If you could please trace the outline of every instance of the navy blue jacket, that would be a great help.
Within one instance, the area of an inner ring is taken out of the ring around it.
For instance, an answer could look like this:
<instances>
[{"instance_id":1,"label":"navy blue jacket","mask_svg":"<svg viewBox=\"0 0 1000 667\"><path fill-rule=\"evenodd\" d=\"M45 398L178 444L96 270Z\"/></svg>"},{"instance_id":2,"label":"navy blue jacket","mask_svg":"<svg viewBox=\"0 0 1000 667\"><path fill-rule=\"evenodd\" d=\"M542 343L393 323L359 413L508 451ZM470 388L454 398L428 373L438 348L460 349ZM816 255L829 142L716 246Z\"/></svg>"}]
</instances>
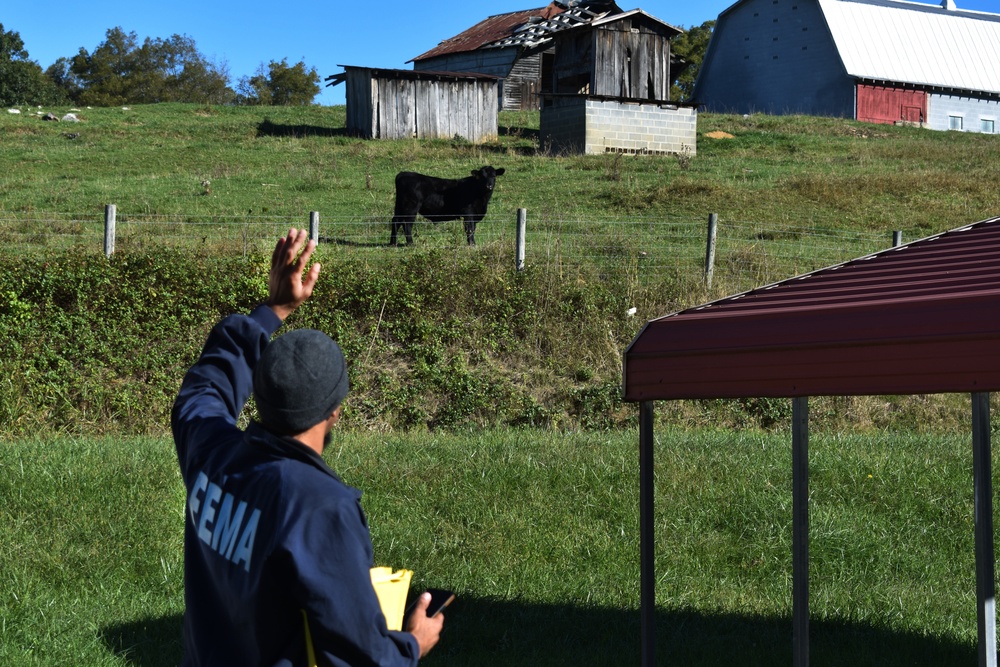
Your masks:
<instances>
[{"instance_id":1,"label":"navy blue jacket","mask_svg":"<svg viewBox=\"0 0 1000 667\"><path fill-rule=\"evenodd\" d=\"M186 374L172 412L172 427L181 472L187 491L185 530L185 666L296 667L307 665L302 610L306 613L319 666L415 665L420 652L412 634L388 630L369 576L374 554L359 491L344 484L318 454L292 438L277 437L253 422L244 433L236 421L252 390L252 370L281 321L270 308L261 305L249 315L230 315L213 328L197 363Z\"/></svg>"}]
</instances>

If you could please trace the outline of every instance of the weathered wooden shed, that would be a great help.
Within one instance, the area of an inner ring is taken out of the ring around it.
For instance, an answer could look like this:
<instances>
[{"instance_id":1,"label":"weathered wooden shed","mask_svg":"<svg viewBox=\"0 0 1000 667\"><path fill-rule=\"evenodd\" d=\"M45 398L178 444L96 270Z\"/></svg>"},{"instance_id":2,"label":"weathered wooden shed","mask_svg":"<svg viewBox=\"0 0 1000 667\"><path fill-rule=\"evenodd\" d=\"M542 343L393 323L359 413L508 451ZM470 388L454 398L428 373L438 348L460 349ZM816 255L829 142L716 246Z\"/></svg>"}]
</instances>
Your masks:
<instances>
[{"instance_id":1,"label":"weathered wooden shed","mask_svg":"<svg viewBox=\"0 0 1000 667\"><path fill-rule=\"evenodd\" d=\"M561 31L603 17L623 12L612 0L566 0L551 2L544 7L493 15L416 57L411 61L415 70L463 72L479 72L502 77L499 101L503 110L538 110L543 70L548 70L553 53L551 37Z\"/></svg>"},{"instance_id":2,"label":"weathered wooden shed","mask_svg":"<svg viewBox=\"0 0 1000 667\"><path fill-rule=\"evenodd\" d=\"M577 94L655 101L669 101L671 78L670 39L684 31L660 20L639 9L603 17L557 34L552 38L555 49L550 80L543 81L542 93Z\"/></svg>"},{"instance_id":3,"label":"weathered wooden shed","mask_svg":"<svg viewBox=\"0 0 1000 667\"><path fill-rule=\"evenodd\" d=\"M1000 390L1000 218L994 218L648 322L624 353L623 384L625 400L640 403L640 513L642 665L654 665L653 441L654 401L695 398L746 397L786 397L792 399L793 662L798 667L809 663L809 584L808 397L824 395L888 395L968 392L971 396L976 572L974 576L977 598L979 665L997 665L989 392Z\"/></svg>"},{"instance_id":4,"label":"weathered wooden shed","mask_svg":"<svg viewBox=\"0 0 1000 667\"><path fill-rule=\"evenodd\" d=\"M610 152L639 154L696 153L697 106L670 102L671 66L670 39L683 31L637 9L596 19L584 25L562 31L553 37L554 54L550 71L545 72L542 84L543 103L540 118L540 135L543 144L556 151L592 154Z\"/></svg>"},{"instance_id":5,"label":"weathered wooden shed","mask_svg":"<svg viewBox=\"0 0 1000 667\"><path fill-rule=\"evenodd\" d=\"M345 72L327 78L332 86L346 81L347 132L365 138L395 139L412 138L462 138L475 143L495 140L498 135L498 78L487 74L421 71L344 66Z\"/></svg>"}]
</instances>

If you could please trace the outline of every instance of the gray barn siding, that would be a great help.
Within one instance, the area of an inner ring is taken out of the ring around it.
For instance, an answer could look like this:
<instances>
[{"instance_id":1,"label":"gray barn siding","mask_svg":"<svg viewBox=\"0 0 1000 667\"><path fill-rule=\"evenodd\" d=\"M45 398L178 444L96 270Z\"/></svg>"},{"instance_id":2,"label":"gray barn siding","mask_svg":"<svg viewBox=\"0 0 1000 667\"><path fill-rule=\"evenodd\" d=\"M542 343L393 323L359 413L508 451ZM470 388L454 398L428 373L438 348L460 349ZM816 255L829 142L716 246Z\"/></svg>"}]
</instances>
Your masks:
<instances>
[{"instance_id":1,"label":"gray barn siding","mask_svg":"<svg viewBox=\"0 0 1000 667\"><path fill-rule=\"evenodd\" d=\"M541 53L521 58L516 61L507 76L501 83L502 110L539 110L539 96L541 85Z\"/></svg>"},{"instance_id":2,"label":"gray barn siding","mask_svg":"<svg viewBox=\"0 0 1000 667\"><path fill-rule=\"evenodd\" d=\"M465 72L474 72L503 78L498 103L503 110L515 110L523 108L519 105L520 96L520 81L526 76L538 77L538 58L534 56L534 62L523 63L517 57L519 52L514 48L487 48L468 52L458 53L435 57L413 62L414 71Z\"/></svg>"},{"instance_id":3,"label":"gray barn siding","mask_svg":"<svg viewBox=\"0 0 1000 667\"><path fill-rule=\"evenodd\" d=\"M795 113L854 118L854 83L846 74L817 3L810 0L758 0L745 3L720 16L696 85L695 98L707 111L738 113L763 112L773 114Z\"/></svg>"},{"instance_id":4,"label":"gray barn siding","mask_svg":"<svg viewBox=\"0 0 1000 667\"><path fill-rule=\"evenodd\" d=\"M489 48L472 51L445 55L413 62L413 70L418 71L461 72L473 72L503 77L509 74L517 56L517 51L512 48Z\"/></svg>"},{"instance_id":5,"label":"gray barn siding","mask_svg":"<svg viewBox=\"0 0 1000 667\"><path fill-rule=\"evenodd\" d=\"M1000 100L979 98L959 95L930 93L929 108L927 125L932 129L941 130L949 130L949 116L959 116L963 118L963 131L970 132L981 132L981 120L989 120L994 122L994 133L1000 132Z\"/></svg>"},{"instance_id":6,"label":"gray barn siding","mask_svg":"<svg viewBox=\"0 0 1000 667\"><path fill-rule=\"evenodd\" d=\"M613 27L594 30L595 73L591 93L596 95L658 100L669 100L669 39L651 30L640 21L624 20Z\"/></svg>"},{"instance_id":7,"label":"gray barn siding","mask_svg":"<svg viewBox=\"0 0 1000 667\"><path fill-rule=\"evenodd\" d=\"M367 68L348 68L347 73L347 129L352 134L368 138L392 139L421 138L453 138L457 136L476 143L496 140L498 131L497 94L497 80L414 79L396 76L377 76Z\"/></svg>"},{"instance_id":8,"label":"gray barn siding","mask_svg":"<svg viewBox=\"0 0 1000 667\"><path fill-rule=\"evenodd\" d=\"M365 136L374 136L375 129L372 124L374 116L374 95L372 78L365 70L349 69L346 72L346 100L347 114L346 125L349 133Z\"/></svg>"}]
</instances>

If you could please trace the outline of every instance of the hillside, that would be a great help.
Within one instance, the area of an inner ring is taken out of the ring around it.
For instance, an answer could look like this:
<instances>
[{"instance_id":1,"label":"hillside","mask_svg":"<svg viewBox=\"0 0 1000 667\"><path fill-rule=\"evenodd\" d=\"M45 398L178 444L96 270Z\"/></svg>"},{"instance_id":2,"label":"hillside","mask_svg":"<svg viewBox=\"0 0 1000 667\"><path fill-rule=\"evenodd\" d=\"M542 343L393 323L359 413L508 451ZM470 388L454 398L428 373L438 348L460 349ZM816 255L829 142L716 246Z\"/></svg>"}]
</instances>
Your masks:
<instances>
[{"instance_id":1,"label":"hillside","mask_svg":"<svg viewBox=\"0 0 1000 667\"><path fill-rule=\"evenodd\" d=\"M362 220L367 240L320 246L326 274L320 295L292 326L319 326L339 337L353 362L348 424L376 430L511 425L580 428L632 425L632 410L618 401L620 354L645 318L877 249L853 242L880 243L895 229L909 239L996 215L1000 197L991 184L997 137L867 125L832 118L701 115L695 156L557 156L537 144L537 114L503 114L500 140L480 147L457 141L361 141L345 135L343 108L211 108L180 104L126 109L82 109L79 124L44 122L29 111L0 117L6 173L0 180L0 237L19 260L0 266L1 423L5 432L161 432L179 379L215 318L261 299L268 241L290 223L305 227L308 211L320 211L324 229L339 233L349 221ZM505 168L476 249L465 248L456 233L461 224L425 226L414 249L384 249L395 172L405 169L458 177L485 163ZM828 399L812 410L826 426L946 428L965 415L965 404L955 396L896 399ZM685 425L781 426L789 409L782 401L680 403L660 412L662 419ZM714 211L743 244L720 259L722 271L712 291L703 287L704 218ZM527 208L536 244L526 272L513 270L509 224L518 208ZM117 204L124 236L111 262L100 254L100 220L106 203ZM795 242L792 261L769 249L775 239ZM683 227L682 241L671 241L666 224ZM197 228L178 243L181 222Z\"/></svg>"}]
</instances>

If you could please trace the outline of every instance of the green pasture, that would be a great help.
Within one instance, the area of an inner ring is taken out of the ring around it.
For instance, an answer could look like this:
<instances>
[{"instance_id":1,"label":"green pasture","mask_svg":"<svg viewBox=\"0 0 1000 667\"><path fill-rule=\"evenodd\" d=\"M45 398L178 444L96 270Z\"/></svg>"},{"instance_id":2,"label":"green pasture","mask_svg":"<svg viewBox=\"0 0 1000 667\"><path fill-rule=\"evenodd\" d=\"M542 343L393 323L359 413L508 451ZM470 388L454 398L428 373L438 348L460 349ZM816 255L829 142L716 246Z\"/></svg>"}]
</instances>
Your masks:
<instances>
[{"instance_id":1,"label":"green pasture","mask_svg":"<svg viewBox=\"0 0 1000 667\"><path fill-rule=\"evenodd\" d=\"M458 591L441 641L427 665L637 665L639 655L638 448L636 432L586 433L504 430L445 434L338 434L325 456L348 482L363 489L378 563L415 570L414 589L442 585ZM177 665L181 653L183 491L168 438L56 438L3 443L0 453L0 665L94 665L148 667ZM814 433L810 444L812 665L965 665L974 663L976 629L970 446L967 432L948 435ZM663 665L791 664L791 465L788 433L667 430L656 441L656 576L658 657Z\"/></svg>"},{"instance_id":2,"label":"green pasture","mask_svg":"<svg viewBox=\"0 0 1000 667\"><path fill-rule=\"evenodd\" d=\"M328 459L348 482L364 489L378 563L414 569L414 586L448 586L459 594L429 665L618 665L639 660L638 448L634 407L620 400L621 353L646 319L887 247L895 229L909 240L998 215L1000 192L993 186L998 137L802 117L700 115L697 154L680 156L550 155L538 139L538 114L503 113L497 141L364 141L346 135L344 107L272 108L157 105L79 110L80 124L44 122L28 108L0 120L0 389L0 665L176 665L181 654L183 493L166 430L170 401L212 324L229 312L245 312L265 297L268 249L276 235L320 212L324 275L313 299L287 324L323 328L341 341L351 365L353 391ZM810 405L812 665L963 665L975 662L975 585L968 397L958 396L817 398ZM791 660L791 474L788 401L771 399L664 403L657 409L656 482L657 631L662 665L789 664ZM420 227L416 248L386 248L395 172L405 169L458 177L485 163L506 168L474 248L465 248L459 223ZM529 245L526 271L515 272L511 249L517 208L528 209ZM720 224L715 283L704 285L705 220L714 211ZM100 253L106 204L118 206L118 243L110 261Z\"/></svg>"},{"instance_id":3,"label":"green pasture","mask_svg":"<svg viewBox=\"0 0 1000 667\"><path fill-rule=\"evenodd\" d=\"M0 176L0 238L7 246L102 249L104 205L117 205L121 249L173 244L188 248L212 245L232 254L261 250L275 231L292 223L305 226L310 211L320 212L322 236L346 252L381 261L393 205L395 173L404 169L457 178L486 163L506 168L478 236L481 244L500 244L512 263L516 210L528 211L528 262L572 272L581 264L634 273L644 282L663 272L698 273L704 264L707 215L717 213L720 220L716 280L719 293L739 291L889 247L894 230L910 240L993 216L1000 212L1000 195L992 185L997 136L861 124L843 119L700 114L696 154L673 156L552 154L538 134L538 112L501 112L498 139L477 146L461 139L369 141L347 135L345 107L222 107L164 104L123 108L79 109L80 123L43 122L32 109L0 116L0 159L12 167ZM460 223L418 226L419 243L454 248L465 244Z\"/></svg>"}]
</instances>

